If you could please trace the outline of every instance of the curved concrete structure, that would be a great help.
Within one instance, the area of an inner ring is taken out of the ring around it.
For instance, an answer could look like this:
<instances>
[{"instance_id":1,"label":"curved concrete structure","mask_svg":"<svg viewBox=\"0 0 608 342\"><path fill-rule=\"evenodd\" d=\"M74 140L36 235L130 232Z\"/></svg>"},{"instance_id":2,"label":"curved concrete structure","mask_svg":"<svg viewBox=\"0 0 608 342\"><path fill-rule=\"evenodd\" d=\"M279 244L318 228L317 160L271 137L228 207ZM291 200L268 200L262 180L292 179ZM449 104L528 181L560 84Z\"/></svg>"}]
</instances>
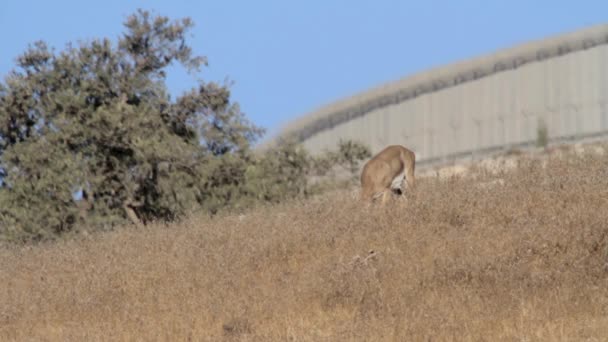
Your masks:
<instances>
[{"instance_id":1,"label":"curved concrete structure","mask_svg":"<svg viewBox=\"0 0 608 342\"><path fill-rule=\"evenodd\" d=\"M484 56L419 73L333 103L295 121L283 129L279 136L293 136L313 153L335 147L340 138L355 139L367 144L374 153L390 144L402 144L415 151L421 164L450 159L460 156L483 153L516 146L535 144L539 122L545 122L550 140L583 138L608 133L608 23L539 41L531 42ZM277 139L272 139L264 145L272 145Z\"/></svg>"}]
</instances>

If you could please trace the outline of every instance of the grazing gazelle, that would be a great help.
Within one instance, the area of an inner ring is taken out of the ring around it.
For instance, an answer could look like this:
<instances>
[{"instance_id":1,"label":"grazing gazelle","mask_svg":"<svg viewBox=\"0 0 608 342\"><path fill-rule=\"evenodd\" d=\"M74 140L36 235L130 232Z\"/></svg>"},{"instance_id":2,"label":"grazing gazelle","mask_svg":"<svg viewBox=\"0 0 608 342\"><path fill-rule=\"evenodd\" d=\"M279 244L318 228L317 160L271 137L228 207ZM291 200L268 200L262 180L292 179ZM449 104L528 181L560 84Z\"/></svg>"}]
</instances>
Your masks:
<instances>
[{"instance_id":1,"label":"grazing gazelle","mask_svg":"<svg viewBox=\"0 0 608 342\"><path fill-rule=\"evenodd\" d=\"M415 153L405 147L398 145L391 145L382 150L364 165L361 176L361 199L368 201L374 200L382 195L382 204L384 204L393 189L398 188L403 192L403 187L406 180L409 189L413 189L415 182Z\"/></svg>"}]
</instances>

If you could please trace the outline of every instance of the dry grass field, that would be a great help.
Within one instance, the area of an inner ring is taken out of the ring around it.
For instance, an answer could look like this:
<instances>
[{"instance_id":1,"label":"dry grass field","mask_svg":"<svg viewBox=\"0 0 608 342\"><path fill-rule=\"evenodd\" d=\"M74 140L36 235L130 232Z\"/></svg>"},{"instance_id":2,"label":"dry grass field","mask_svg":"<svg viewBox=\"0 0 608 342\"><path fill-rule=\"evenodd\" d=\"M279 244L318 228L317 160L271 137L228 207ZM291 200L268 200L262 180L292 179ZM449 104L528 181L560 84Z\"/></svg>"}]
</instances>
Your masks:
<instances>
[{"instance_id":1,"label":"dry grass field","mask_svg":"<svg viewBox=\"0 0 608 342\"><path fill-rule=\"evenodd\" d=\"M384 208L363 206L354 199L355 189L336 192L306 201L298 201L212 218L194 217L173 226L158 225L141 230L131 228L109 233L83 235L67 240L38 246L0 247L0 340L9 341L373 341L608 341L608 155L568 153L542 159L521 157L510 171L488 171L480 167L469 170L468 176L420 177L417 189L407 201L394 201Z\"/></svg>"}]
</instances>

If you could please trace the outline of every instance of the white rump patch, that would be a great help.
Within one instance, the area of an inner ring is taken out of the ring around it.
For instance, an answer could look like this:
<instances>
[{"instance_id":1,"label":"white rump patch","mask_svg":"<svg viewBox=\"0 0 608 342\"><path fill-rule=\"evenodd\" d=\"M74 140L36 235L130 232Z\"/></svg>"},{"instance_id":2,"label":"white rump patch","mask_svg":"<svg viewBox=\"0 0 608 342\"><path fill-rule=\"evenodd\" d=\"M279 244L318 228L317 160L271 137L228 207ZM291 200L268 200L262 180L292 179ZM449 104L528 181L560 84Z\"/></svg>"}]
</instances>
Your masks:
<instances>
[{"instance_id":1,"label":"white rump patch","mask_svg":"<svg viewBox=\"0 0 608 342\"><path fill-rule=\"evenodd\" d=\"M399 189L403 191L404 189L401 188L403 180L404 180L405 176L405 167L402 172L394 178L391 184L391 189Z\"/></svg>"}]
</instances>

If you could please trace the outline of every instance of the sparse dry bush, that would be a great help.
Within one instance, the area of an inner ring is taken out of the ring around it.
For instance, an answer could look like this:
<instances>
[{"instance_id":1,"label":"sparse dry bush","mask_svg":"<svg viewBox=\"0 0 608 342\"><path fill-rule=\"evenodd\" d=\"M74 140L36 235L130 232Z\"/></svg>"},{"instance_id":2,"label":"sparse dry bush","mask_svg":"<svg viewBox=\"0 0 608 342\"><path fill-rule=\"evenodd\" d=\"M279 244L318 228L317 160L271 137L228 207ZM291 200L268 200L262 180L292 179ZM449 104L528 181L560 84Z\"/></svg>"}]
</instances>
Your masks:
<instances>
[{"instance_id":1,"label":"sparse dry bush","mask_svg":"<svg viewBox=\"0 0 608 342\"><path fill-rule=\"evenodd\" d=\"M560 341L601 341L608 337L608 157L568 154L569 158L548 156L545 160L522 159L518 169L503 174L483 173L477 177L421 178L408 201L393 201L384 207L363 206L345 191L260 208L240 215L194 216L174 228L158 225L144 231L129 229L41 245L18 248L11 245L0 249L0 282L4 285L0 295L0 340L141 340L344 341L467 341ZM477 187L478 182L489 182L500 177L505 184Z\"/></svg>"}]
</instances>

